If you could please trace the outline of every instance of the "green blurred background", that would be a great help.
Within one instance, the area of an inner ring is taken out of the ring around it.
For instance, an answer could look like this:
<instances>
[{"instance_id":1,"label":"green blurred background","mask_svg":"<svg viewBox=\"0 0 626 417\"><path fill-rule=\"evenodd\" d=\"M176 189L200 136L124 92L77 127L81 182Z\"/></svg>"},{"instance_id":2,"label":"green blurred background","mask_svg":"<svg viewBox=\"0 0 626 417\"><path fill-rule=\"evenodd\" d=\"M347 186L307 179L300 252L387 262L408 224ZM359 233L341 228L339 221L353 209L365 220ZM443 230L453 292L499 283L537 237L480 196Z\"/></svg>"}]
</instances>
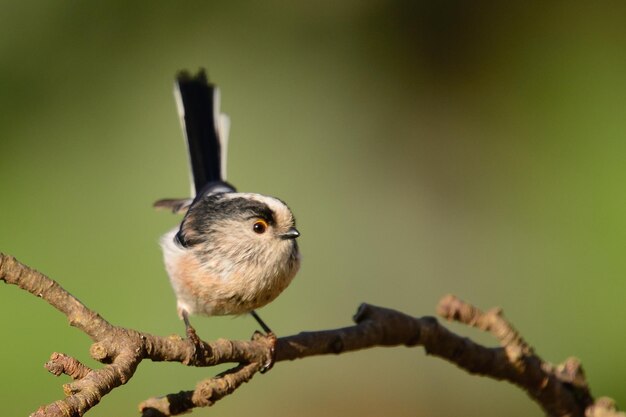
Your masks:
<instances>
[{"instance_id":1,"label":"green blurred background","mask_svg":"<svg viewBox=\"0 0 626 417\"><path fill-rule=\"evenodd\" d=\"M292 286L261 314L279 335L347 325L360 301L392 307L417 316L433 314L439 297L451 292L484 308L500 306L544 358L557 363L574 354L583 361L594 395L608 395L626 404L625 316L626 272L626 4L616 1L590 2L326 1L308 3L272 0L263 2L137 2L1 1L0 23L0 250L47 274L113 323L159 334L183 333L156 241L180 218L150 208L156 198L186 196L188 191L186 154L172 96L172 78L178 69L205 67L222 89L223 107L232 121L228 178L242 190L273 194L289 202L298 219L304 264ZM282 363L211 408L194 411L194 415L341 416L523 416L543 414L518 388L467 374L417 349L393 348ZM27 415L40 405L62 397L61 379L48 374L42 366L52 351L65 352L95 366L88 356L90 341L47 304L12 286L0 286L0 403L6 416ZM191 388L217 369L189 369L176 364L144 362L131 382L106 397L90 416L135 415L138 402L148 397ZM248 338L256 326L250 317L193 320L203 338ZM491 345L493 339L454 325L454 329Z\"/></svg>"}]
</instances>

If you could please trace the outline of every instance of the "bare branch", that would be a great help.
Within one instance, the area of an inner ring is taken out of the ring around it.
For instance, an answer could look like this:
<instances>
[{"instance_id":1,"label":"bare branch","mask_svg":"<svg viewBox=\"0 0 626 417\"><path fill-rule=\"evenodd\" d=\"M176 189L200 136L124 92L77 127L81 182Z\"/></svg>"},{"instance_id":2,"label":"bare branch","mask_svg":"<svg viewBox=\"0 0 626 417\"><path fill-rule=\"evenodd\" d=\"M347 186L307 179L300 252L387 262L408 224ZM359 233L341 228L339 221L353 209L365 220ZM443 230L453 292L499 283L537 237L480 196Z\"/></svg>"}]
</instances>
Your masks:
<instances>
[{"instance_id":1,"label":"bare branch","mask_svg":"<svg viewBox=\"0 0 626 417\"><path fill-rule=\"evenodd\" d=\"M61 417L80 416L98 403L102 397L131 378L142 360L182 362L186 366L206 367L226 363L238 363L236 367L199 383L194 389L147 400L139 405L143 416L169 416L181 414L197 407L209 406L234 391L271 363L327 354L337 354L379 346L423 346L427 353L447 360L470 373L507 381L520 387L551 416L586 417L626 417L624 413L617 412L611 399L601 398L594 402L579 361L571 357L558 367L543 361L504 317L499 308L485 312L452 296L446 296L439 303L438 312L442 317L490 332L500 342L500 348L485 347L446 329L433 317L415 318L391 309L362 304L353 318L355 325L337 329L302 333L277 339L256 333L250 341L222 340L195 343L177 336L163 337L112 325L95 312L89 309L55 282L42 274L18 262L15 258L0 253L0 280L15 285L40 297L67 316L71 325L85 332L94 342L90 349L91 356L105 365L101 368L92 370L73 358L55 352L45 367L55 375L68 374L74 381L64 385L65 398L37 410L32 416Z\"/></svg>"},{"instance_id":2,"label":"bare branch","mask_svg":"<svg viewBox=\"0 0 626 417\"><path fill-rule=\"evenodd\" d=\"M74 358L61 353L56 352L52 354L50 359L44 366L48 371L57 376L65 374L76 380L84 378L88 373L93 371L91 369Z\"/></svg>"}]
</instances>

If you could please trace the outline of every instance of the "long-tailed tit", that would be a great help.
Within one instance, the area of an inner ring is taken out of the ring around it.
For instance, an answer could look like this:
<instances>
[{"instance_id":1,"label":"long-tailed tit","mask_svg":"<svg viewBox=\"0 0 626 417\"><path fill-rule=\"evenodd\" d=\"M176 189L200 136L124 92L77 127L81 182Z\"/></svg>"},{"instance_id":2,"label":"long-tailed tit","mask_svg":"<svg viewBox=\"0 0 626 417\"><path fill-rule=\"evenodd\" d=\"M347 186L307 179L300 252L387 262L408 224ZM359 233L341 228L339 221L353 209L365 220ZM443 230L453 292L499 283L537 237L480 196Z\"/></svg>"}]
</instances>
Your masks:
<instances>
[{"instance_id":1,"label":"long-tailed tit","mask_svg":"<svg viewBox=\"0 0 626 417\"><path fill-rule=\"evenodd\" d=\"M226 180L226 154L230 119L219 111L219 89L208 81L202 69L196 76L182 71L177 75L174 93L188 149L191 172L192 198L160 200L155 203L155 207L164 207L185 215L180 225L167 232L161 239L166 268L177 299L178 314L185 321L188 331L194 331L189 324L188 315L236 315L251 313L267 334L272 332L254 311L272 301L289 285L299 268L300 256L296 239L300 234L295 226L295 218L286 204L277 198L253 193L239 193Z\"/></svg>"}]
</instances>

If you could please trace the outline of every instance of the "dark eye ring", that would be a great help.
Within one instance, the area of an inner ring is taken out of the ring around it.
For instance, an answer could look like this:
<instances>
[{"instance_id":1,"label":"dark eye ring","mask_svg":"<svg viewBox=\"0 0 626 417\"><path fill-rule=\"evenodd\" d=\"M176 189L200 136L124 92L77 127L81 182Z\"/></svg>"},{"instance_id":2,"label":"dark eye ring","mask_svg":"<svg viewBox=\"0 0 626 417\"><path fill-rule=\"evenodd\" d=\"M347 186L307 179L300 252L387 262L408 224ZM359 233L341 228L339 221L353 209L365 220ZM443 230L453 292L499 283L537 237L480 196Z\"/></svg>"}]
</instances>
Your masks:
<instances>
[{"instance_id":1,"label":"dark eye ring","mask_svg":"<svg viewBox=\"0 0 626 417\"><path fill-rule=\"evenodd\" d=\"M263 220L257 220L253 225L253 231L258 234L263 234L266 230L268 226L267 222Z\"/></svg>"}]
</instances>

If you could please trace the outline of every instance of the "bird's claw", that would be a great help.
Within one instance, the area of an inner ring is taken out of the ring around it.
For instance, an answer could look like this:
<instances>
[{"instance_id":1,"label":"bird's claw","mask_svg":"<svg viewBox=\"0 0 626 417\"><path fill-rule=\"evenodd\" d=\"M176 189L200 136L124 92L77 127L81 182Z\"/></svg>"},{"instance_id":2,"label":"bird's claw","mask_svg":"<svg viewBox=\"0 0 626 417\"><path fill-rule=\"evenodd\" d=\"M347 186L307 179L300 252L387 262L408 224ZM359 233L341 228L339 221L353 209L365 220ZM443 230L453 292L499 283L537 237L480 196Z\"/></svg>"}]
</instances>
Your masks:
<instances>
[{"instance_id":1,"label":"bird's claw","mask_svg":"<svg viewBox=\"0 0 626 417\"><path fill-rule=\"evenodd\" d=\"M265 361L260 369L260 373L265 373L269 371L273 366L275 362L275 351L277 339L276 335L272 331L266 334L256 331L253 335L252 340L264 340L268 347L268 354Z\"/></svg>"},{"instance_id":2,"label":"bird's claw","mask_svg":"<svg viewBox=\"0 0 626 417\"><path fill-rule=\"evenodd\" d=\"M192 343L196 349L200 346L202 342L198 335L193 327L189 325L189 326L186 327L186 335L187 337Z\"/></svg>"}]
</instances>

